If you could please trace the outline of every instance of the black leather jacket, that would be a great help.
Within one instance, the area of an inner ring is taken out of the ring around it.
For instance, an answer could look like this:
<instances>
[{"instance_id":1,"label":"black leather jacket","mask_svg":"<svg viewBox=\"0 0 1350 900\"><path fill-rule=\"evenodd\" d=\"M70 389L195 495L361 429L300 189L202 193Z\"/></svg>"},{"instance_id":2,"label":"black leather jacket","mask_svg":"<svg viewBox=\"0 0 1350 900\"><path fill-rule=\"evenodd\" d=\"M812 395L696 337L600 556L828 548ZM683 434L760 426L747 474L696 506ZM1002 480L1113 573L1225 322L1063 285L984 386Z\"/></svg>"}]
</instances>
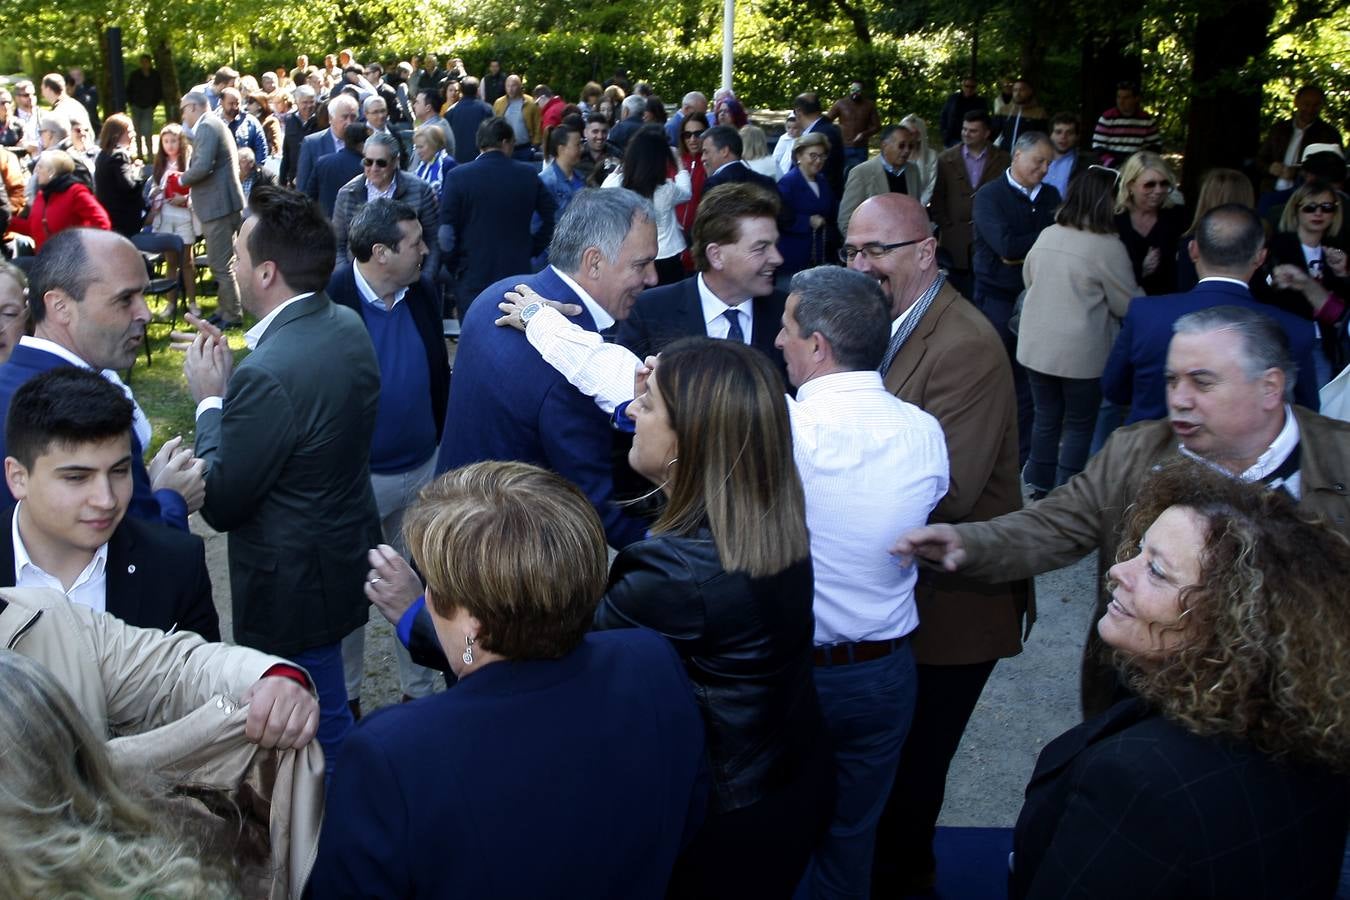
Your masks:
<instances>
[{"instance_id":1,"label":"black leather jacket","mask_svg":"<svg viewBox=\"0 0 1350 900\"><path fill-rule=\"evenodd\" d=\"M595 611L595 630L645 626L666 635L683 659L705 720L714 786L713 813L747 807L798 776L800 767L817 761L824 728L814 687L813 653L813 569L808 557L773 576L761 578L724 570L711 534L705 530L693 537L662 536L632 544L618 555L611 568L608 590ZM448 668L425 610L415 622L409 647L414 662L443 670Z\"/></svg>"}]
</instances>

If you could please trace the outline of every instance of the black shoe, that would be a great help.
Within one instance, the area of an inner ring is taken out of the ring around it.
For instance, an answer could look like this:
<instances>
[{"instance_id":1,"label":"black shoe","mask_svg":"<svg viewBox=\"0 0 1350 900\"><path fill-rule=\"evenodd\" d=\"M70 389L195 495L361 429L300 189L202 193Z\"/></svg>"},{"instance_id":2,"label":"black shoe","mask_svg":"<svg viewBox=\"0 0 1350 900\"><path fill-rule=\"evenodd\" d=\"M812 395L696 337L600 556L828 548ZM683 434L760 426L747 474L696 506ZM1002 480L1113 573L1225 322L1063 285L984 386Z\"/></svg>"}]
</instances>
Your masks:
<instances>
[{"instance_id":1,"label":"black shoe","mask_svg":"<svg viewBox=\"0 0 1350 900\"><path fill-rule=\"evenodd\" d=\"M219 327L223 321L224 321L219 313L212 315L205 320L210 325Z\"/></svg>"},{"instance_id":2,"label":"black shoe","mask_svg":"<svg viewBox=\"0 0 1350 900\"><path fill-rule=\"evenodd\" d=\"M349 700L348 705L354 719L358 722L362 717L361 706L359 698L355 700Z\"/></svg>"}]
</instances>

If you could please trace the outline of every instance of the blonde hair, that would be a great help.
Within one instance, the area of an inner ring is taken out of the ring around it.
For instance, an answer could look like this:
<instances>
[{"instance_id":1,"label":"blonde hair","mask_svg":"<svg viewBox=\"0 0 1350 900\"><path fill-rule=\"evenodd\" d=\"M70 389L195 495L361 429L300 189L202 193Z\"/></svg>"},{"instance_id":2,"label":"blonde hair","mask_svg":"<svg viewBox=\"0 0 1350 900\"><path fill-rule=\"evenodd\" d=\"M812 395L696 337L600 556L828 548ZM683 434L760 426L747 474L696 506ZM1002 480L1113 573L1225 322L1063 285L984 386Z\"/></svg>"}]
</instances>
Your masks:
<instances>
[{"instance_id":1,"label":"blonde hair","mask_svg":"<svg viewBox=\"0 0 1350 900\"><path fill-rule=\"evenodd\" d=\"M1132 689L1166 716L1195 733L1248 741L1266 754L1317 763L1350 772L1350 603L1344 574L1350 570L1350 541L1323 523L1301 513L1286 493L1235 479L1193 461L1179 460L1150 475L1129 513L1116 560L1134 557L1144 531L1169 507L1192 510L1206 525L1197 584L1180 591L1181 619L1163 630L1180 633L1180 646L1161 663L1114 653Z\"/></svg>"},{"instance_id":2,"label":"blonde hair","mask_svg":"<svg viewBox=\"0 0 1350 900\"><path fill-rule=\"evenodd\" d=\"M1178 183L1172 170L1158 154L1150 151L1139 151L1129 157L1122 168L1117 190L1114 212L1118 214L1132 208L1133 203L1129 188L1147 171L1155 171L1165 176L1174 189ZM1170 190L1163 204L1164 208L1176 205Z\"/></svg>"},{"instance_id":3,"label":"blonde hair","mask_svg":"<svg viewBox=\"0 0 1350 900\"><path fill-rule=\"evenodd\" d=\"M688 337L663 350L654 378L676 437L677 464L672 469L667 505L651 532L691 536L706 526L711 530L723 567L758 577L773 575L810 556L803 490L794 460L790 427L782 379L763 354L739 342Z\"/></svg>"},{"instance_id":4,"label":"blonde hair","mask_svg":"<svg viewBox=\"0 0 1350 900\"><path fill-rule=\"evenodd\" d=\"M928 130L925 121L916 114L909 114L900 120L899 125L908 129L916 135L918 142L913 158L923 163L927 158L929 149Z\"/></svg>"},{"instance_id":5,"label":"blonde hair","mask_svg":"<svg viewBox=\"0 0 1350 900\"><path fill-rule=\"evenodd\" d=\"M101 738L96 736L77 710L73 700L44 667L12 651L0 649L0 822L0 877L7 895L29 898L93 897L110 900L168 897L221 898L237 896L226 873L208 870L184 841L174 839L151 809L125 789L113 770Z\"/></svg>"},{"instance_id":6,"label":"blonde hair","mask_svg":"<svg viewBox=\"0 0 1350 900\"><path fill-rule=\"evenodd\" d=\"M739 130L743 146L742 159L747 160L759 159L769 155L767 138L763 130L757 126L747 124Z\"/></svg>"},{"instance_id":7,"label":"blonde hair","mask_svg":"<svg viewBox=\"0 0 1350 900\"><path fill-rule=\"evenodd\" d=\"M1208 171L1202 180L1194 216L1186 234L1188 236L1194 234L1205 214L1218 207L1229 204L1237 204L1255 209L1256 198L1251 180L1241 172L1230 168L1217 167Z\"/></svg>"},{"instance_id":8,"label":"blonde hair","mask_svg":"<svg viewBox=\"0 0 1350 900\"><path fill-rule=\"evenodd\" d=\"M40 152L38 159L38 164L46 164L51 170L54 177L59 175L73 173L76 165L72 156L64 150L56 149L50 149Z\"/></svg>"},{"instance_id":9,"label":"blonde hair","mask_svg":"<svg viewBox=\"0 0 1350 900\"><path fill-rule=\"evenodd\" d=\"M437 124L425 124L416 128L414 132L414 143L418 137L424 138L431 144L434 152L446 151L447 145L444 130Z\"/></svg>"},{"instance_id":10,"label":"blonde hair","mask_svg":"<svg viewBox=\"0 0 1350 900\"><path fill-rule=\"evenodd\" d=\"M1326 239L1336 237L1340 232L1343 222L1344 209L1339 194L1330 182L1320 179L1313 179L1300 185L1285 204L1279 224L1279 231L1284 232L1297 232L1299 208L1310 198L1322 194L1329 194L1337 207L1330 224L1325 234Z\"/></svg>"}]
</instances>

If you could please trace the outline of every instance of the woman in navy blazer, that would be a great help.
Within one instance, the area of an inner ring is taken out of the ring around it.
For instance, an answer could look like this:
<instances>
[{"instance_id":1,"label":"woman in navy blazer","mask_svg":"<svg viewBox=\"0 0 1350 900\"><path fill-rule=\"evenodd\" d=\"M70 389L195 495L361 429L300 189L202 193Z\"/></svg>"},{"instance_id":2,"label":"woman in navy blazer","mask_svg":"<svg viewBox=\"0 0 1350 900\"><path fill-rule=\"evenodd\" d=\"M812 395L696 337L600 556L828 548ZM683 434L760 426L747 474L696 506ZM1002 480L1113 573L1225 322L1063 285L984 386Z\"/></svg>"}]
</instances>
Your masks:
<instances>
[{"instance_id":1,"label":"woman in navy blazer","mask_svg":"<svg viewBox=\"0 0 1350 900\"><path fill-rule=\"evenodd\" d=\"M1336 891L1350 810L1350 610L1344 576L1350 569L1350 543L1328 528L1302 518L1285 491L1247 484L1187 460L1159 471L1144 487L1122 539L1119 563L1110 570L1112 600L1097 629L1116 655L1136 696L1048 744L1038 761L1015 832L1010 885L1014 898L1327 898Z\"/></svg>"},{"instance_id":2,"label":"woman in navy blazer","mask_svg":"<svg viewBox=\"0 0 1350 900\"><path fill-rule=\"evenodd\" d=\"M347 740L330 792L309 897L658 898L664 895L676 858L702 819L708 795L703 728L681 661L667 640L648 630L586 634L607 577L604 529L585 495L558 475L519 462L484 462L448 473L428 487L404 521L408 542L427 580L427 607L459 684L449 691L370 715Z\"/></svg>"},{"instance_id":3,"label":"woman in navy blazer","mask_svg":"<svg viewBox=\"0 0 1350 900\"><path fill-rule=\"evenodd\" d=\"M794 167L778 181L778 191L784 207L780 222L784 223L777 246L784 261L777 272L780 279L812 266L835 263L839 243L836 223L838 218L838 199L822 172L829 154L829 142L822 133L812 133L799 138L793 150Z\"/></svg>"}]
</instances>

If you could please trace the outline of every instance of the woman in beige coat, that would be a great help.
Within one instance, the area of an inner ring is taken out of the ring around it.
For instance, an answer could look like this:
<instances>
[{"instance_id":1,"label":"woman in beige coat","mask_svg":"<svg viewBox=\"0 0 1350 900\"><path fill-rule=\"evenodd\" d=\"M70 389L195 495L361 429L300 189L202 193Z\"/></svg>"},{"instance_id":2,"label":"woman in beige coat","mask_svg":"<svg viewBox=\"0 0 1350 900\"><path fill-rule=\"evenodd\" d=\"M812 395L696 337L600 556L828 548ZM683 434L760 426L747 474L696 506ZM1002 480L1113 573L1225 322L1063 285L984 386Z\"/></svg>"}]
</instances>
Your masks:
<instances>
[{"instance_id":1,"label":"woman in beige coat","mask_svg":"<svg viewBox=\"0 0 1350 900\"><path fill-rule=\"evenodd\" d=\"M1072 182L1054 225L1043 231L1028 254L1024 268L1025 295L1019 328L1017 359L1028 371L1035 408L1030 454L1022 476L1034 493L1046 493L1084 468L1101 400L1100 376L1131 298L1140 293L1127 252L1113 224L1112 199L1117 175L1111 170L1093 166Z\"/></svg>"}]
</instances>

